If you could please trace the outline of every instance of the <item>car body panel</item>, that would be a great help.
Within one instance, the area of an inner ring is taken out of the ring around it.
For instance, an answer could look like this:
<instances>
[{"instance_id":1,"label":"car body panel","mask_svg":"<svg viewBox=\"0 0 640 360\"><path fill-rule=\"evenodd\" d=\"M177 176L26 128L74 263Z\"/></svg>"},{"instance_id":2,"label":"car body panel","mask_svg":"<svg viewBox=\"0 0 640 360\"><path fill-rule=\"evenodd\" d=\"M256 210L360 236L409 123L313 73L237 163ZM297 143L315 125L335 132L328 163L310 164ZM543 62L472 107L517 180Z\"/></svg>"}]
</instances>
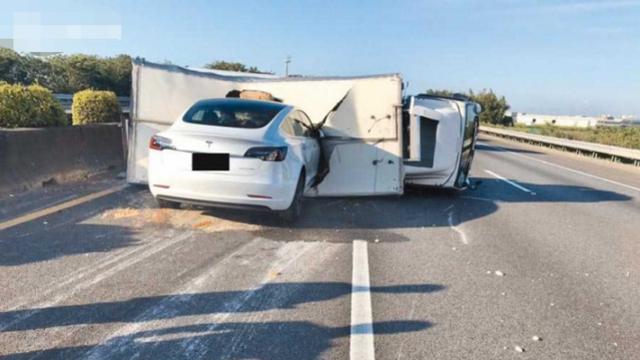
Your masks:
<instances>
[{"instance_id":1,"label":"car body panel","mask_svg":"<svg viewBox=\"0 0 640 360\"><path fill-rule=\"evenodd\" d=\"M179 118L168 130L155 135L167 143L167 148L161 150L149 149L149 187L154 197L169 198L177 198L202 202L266 207L273 210L286 210L292 202L299 177L303 168L313 176L317 167L319 154L319 145L316 138L289 136L281 131L282 124L291 114L295 114L297 110L287 105L265 127L254 129L236 128L188 123ZM201 153L229 153L229 171L192 171L192 157L194 152ZM250 148L267 146L287 147L287 153L283 161L269 161L243 156ZM239 100L221 99L227 102L255 102L255 100ZM307 181L307 190L311 181Z\"/></svg>"}]
</instances>

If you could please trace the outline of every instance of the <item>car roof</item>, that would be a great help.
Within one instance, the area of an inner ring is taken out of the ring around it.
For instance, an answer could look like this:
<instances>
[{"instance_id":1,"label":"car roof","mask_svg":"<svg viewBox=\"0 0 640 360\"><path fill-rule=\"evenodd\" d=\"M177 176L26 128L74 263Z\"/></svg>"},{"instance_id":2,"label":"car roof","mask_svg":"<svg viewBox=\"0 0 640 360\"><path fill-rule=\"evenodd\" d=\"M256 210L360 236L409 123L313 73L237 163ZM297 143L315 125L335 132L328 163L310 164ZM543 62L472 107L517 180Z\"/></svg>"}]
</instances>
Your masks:
<instances>
[{"instance_id":1,"label":"car roof","mask_svg":"<svg viewBox=\"0 0 640 360\"><path fill-rule=\"evenodd\" d=\"M253 108L256 110L264 109L265 110L271 110L280 111L289 106L289 105L277 102L271 101L249 99L231 98L213 98L200 100L195 104L202 105L232 105L236 104L244 107Z\"/></svg>"}]
</instances>

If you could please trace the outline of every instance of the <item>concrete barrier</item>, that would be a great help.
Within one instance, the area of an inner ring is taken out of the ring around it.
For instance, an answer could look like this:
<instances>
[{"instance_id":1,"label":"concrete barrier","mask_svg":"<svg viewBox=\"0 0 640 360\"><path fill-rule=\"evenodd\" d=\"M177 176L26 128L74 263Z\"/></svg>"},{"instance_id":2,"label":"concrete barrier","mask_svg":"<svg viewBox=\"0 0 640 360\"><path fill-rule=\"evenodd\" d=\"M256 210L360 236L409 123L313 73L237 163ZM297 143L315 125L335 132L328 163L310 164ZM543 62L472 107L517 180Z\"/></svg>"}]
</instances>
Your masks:
<instances>
[{"instance_id":1,"label":"concrete barrier","mask_svg":"<svg viewBox=\"0 0 640 360\"><path fill-rule=\"evenodd\" d=\"M573 151L582 154L589 154L593 157L598 157L609 158L616 162L622 162L634 164L636 166L640 166L640 150L625 148L614 146L566 139L548 136L533 134L517 131L481 126L480 132L495 136L532 144L540 145L568 151Z\"/></svg>"},{"instance_id":2,"label":"concrete barrier","mask_svg":"<svg viewBox=\"0 0 640 360\"><path fill-rule=\"evenodd\" d=\"M121 127L116 124L102 124L96 125L73 126L29 129L0 129L0 194L17 191L21 191L43 186L52 183L72 181L84 178L88 176L111 170L124 170L125 164L123 153L123 141Z\"/></svg>"}]
</instances>

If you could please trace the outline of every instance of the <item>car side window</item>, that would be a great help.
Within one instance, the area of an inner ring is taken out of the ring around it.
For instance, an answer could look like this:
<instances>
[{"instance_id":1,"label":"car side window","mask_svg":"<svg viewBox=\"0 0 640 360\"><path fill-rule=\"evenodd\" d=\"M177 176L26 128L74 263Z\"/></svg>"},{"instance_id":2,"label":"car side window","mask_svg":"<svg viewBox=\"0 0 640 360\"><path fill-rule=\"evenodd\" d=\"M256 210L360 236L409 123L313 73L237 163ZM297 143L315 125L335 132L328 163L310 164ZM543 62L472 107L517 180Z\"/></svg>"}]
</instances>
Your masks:
<instances>
[{"instance_id":1,"label":"car side window","mask_svg":"<svg viewBox=\"0 0 640 360\"><path fill-rule=\"evenodd\" d=\"M299 137L304 136L304 127L300 123L296 116L297 116L297 112L293 112L281 123L281 128L284 133L290 136Z\"/></svg>"},{"instance_id":2,"label":"car side window","mask_svg":"<svg viewBox=\"0 0 640 360\"><path fill-rule=\"evenodd\" d=\"M286 134L290 136L296 136L295 133L293 126L292 127L293 122L290 114L282 123L280 129Z\"/></svg>"},{"instance_id":3,"label":"car side window","mask_svg":"<svg viewBox=\"0 0 640 360\"><path fill-rule=\"evenodd\" d=\"M300 114L297 110L291 118L292 122L291 122L294 133L295 136L299 136L300 137L304 136L305 132L305 128L302 123L301 121L302 121Z\"/></svg>"},{"instance_id":4,"label":"car side window","mask_svg":"<svg viewBox=\"0 0 640 360\"><path fill-rule=\"evenodd\" d=\"M298 111L299 114L301 119L306 125L310 126L312 125L311 121L307 115L302 111Z\"/></svg>"},{"instance_id":5,"label":"car side window","mask_svg":"<svg viewBox=\"0 0 640 360\"><path fill-rule=\"evenodd\" d=\"M301 121L308 127L312 127L312 124L309 118L304 112L300 111L298 111L300 121ZM303 131L304 136L310 137L309 136L307 131ZM306 130L306 127L305 129L302 130Z\"/></svg>"}]
</instances>

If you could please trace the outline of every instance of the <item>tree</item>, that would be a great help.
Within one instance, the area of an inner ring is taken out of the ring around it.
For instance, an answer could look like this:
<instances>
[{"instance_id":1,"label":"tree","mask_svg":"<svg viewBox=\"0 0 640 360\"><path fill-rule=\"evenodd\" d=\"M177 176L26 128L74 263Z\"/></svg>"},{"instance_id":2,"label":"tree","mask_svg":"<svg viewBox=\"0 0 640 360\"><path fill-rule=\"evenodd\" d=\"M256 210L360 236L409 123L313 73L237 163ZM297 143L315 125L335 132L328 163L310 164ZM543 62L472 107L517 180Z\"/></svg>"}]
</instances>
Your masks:
<instances>
[{"instance_id":1,"label":"tree","mask_svg":"<svg viewBox=\"0 0 640 360\"><path fill-rule=\"evenodd\" d=\"M510 108L504 96L499 97L491 90L483 89L480 93L474 94L471 90L469 95L473 100L481 105L482 111L480 114L480 121L483 122L493 124L508 125L508 121L505 117L506 111Z\"/></svg>"},{"instance_id":2,"label":"tree","mask_svg":"<svg viewBox=\"0 0 640 360\"><path fill-rule=\"evenodd\" d=\"M108 80L108 87L103 89L112 91L121 96L129 96L131 91L131 85L132 63L131 56L122 54L114 57L104 59L104 72Z\"/></svg>"},{"instance_id":3,"label":"tree","mask_svg":"<svg viewBox=\"0 0 640 360\"><path fill-rule=\"evenodd\" d=\"M19 84L24 85L39 84L51 90L55 93L73 93L86 89L109 90L123 96L129 96L131 85L131 58L127 55L120 55L113 57L101 57L90 55L59 55L44 59L29 55L21 55L9 49L0 49L0 80L12 84Z\"/></svg>"},{"instance_id":4,"label":"tree","mask_svg":"<svg viewBox=\"0 0 640 360\"><path fill-rule=\"evenodd\" d=\"M107 76L104 65L96 56L79 54L65 56L63 55L55 56L49 60L52 65L56 74L61 75L66 81L55 84L57 88L53 90L57 92L74 93L86 89L94 89L103 90L109 88L110 82Z\"/></svg>"},{"instance_id":5,"label":"tree","mask_svg":"<svg viewBox=\"0 0 640 360\"><path fill-rule=\"evenodd\" d=\"M442 89L428 89L426 92L427 95L440 96L451 97L455 94L454 93L448 90Z\"/></svg>"},{"instance_id":6,"label":"tree","mask_svg":"<svg viewBox=\"0 0 640 360\"><path fill-rule=\"evenodd\" d=\"M254 66L248 67L242 63L236 62L219 61L215 61L215 62L207 64L204 67L208 69L212 69L230 71L240 72L259 73L270 73L268 72L261 72L258 68Z\"/></svg>"},{"instance_id":7,"label":"tree","mask_svg":"<svg viewBox=\"0 0 640 360\"><path fill-rule=\"evenodd\" d=\"M490 89L483 89L482 91L476 94L471 90L467 93L463 95L480 104L482 108L482 112L480 114L480 121L483 122L493 124L509 125L509 120L505 117L505 113L510 107L504 96L499 97ZM440 90L428 89L425 94L450 97L457 94L448 90Z\"/></svg>"},{"instance_id":8,"label":"tree","mask_svg":"<svg viewBox=\"0 0 640 360\"><path fill-rule=\"evenodd\" d=\"M40 59L32 56L23 56L12 50L4 48L0 48L0 81L4 81L11 84L29 85L35 83L39 83L46 86L48 79L48 72L50 68L47 63Z\"/></svg>"}]
</instances>

